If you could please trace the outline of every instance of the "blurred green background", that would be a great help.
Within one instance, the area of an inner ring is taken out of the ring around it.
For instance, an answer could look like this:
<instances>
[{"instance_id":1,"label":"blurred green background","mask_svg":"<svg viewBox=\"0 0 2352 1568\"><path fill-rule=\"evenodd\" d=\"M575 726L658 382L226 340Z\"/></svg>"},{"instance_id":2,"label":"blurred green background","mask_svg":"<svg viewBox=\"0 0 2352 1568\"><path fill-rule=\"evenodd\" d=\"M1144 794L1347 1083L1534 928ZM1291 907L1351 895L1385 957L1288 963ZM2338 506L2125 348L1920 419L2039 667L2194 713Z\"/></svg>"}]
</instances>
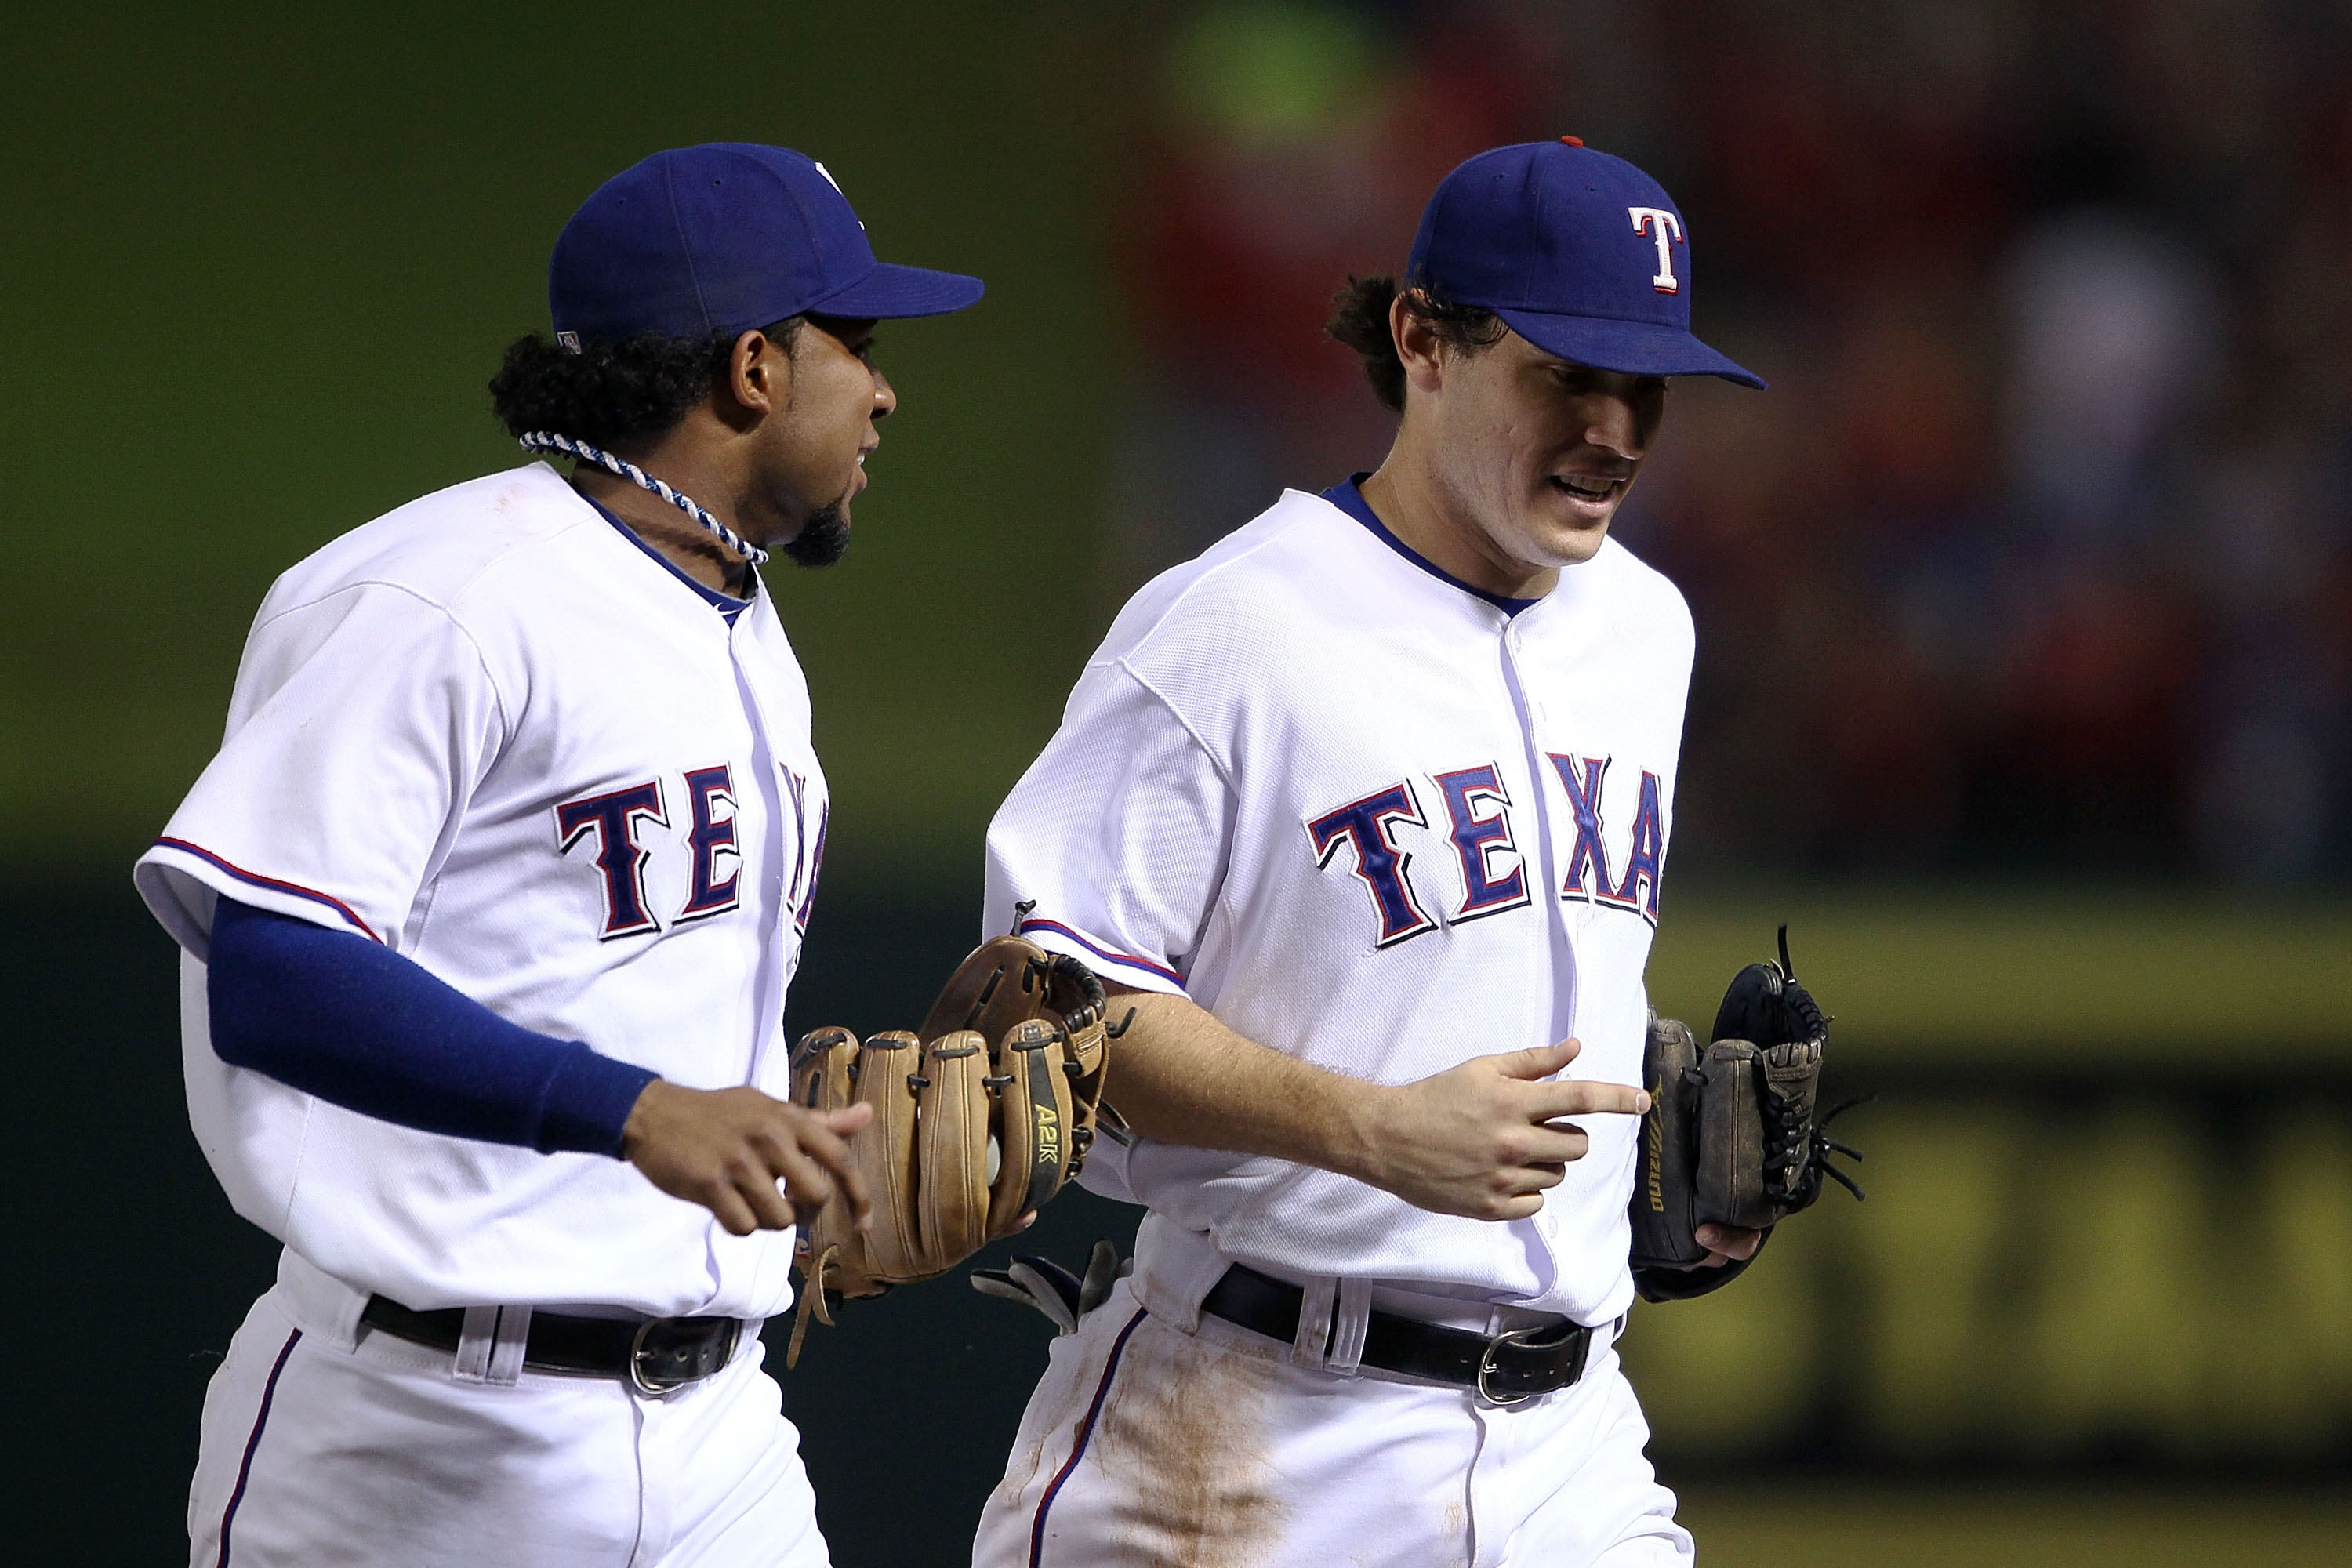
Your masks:
<instances>
[{"instance_id":1,"label":"blurred green background","mask_svg":"<svg viewBox=\"0 0 2352 1568\"><path fill-rule=\"evenodd\" d=\"M989 810L1032 755L1100 617L1084 611L1066 645L1010 631L1016 605L1067 588L1095 554L1118 322L1099 203L1115 162L1117 47L1107 19L1087 7L695 8L436 5L348 10L77 6L14 20L5 122L7 362L18 412L10 445L26 479L3 503L15 552L6 588L3 853L11 863L72 875L142 846L211 753L250 613L277 573L331 537L415 495L523 458L489 416L485 384L507 342L545 323L545 256L571 209L608 175L660 146L730 138L817 149L853 196L881 252L986 277L985 308L887 332L882 353L905 400L876 462L855 565L824 578L780 577L794 641L824 700L819 744L853 809L833 835L840 863L919 876L950 855L972 862ZM970 716L1002 706L1033 721L1020 733Z\"/></svg>"},{"instance_id":2,"label":"blurred green background","mask_svg":"<svg viewBox=\"0 0 2352 1568\"><path fill-rule=\"evenodd\" d=\"M647 151L703 139L772 140L824 158L887 257L982 274L991 292L971 313L887 329L878 354L901 394L842 567L772 579L811 680L837 811L793 1024L903 1019L971 938L982 831L1125 591L1266 503L1378 462L1387 426L1318 321L1343 274L1394 268L1433 180L1479 146L1572 131L1659 174L1692 217L1701 331L1774 380L1764 397L1688 386L1622 532L1692 597L1702 650L1653 996L1690 1017L1790 920L1800 969L1839 1015L1832 1093L1880 1096L1841 1125L1868 1150L1866 1205L1833 1194L1731 1291L1635 1315L1625 1352L1709 1563L2341 1563L2352 1514L2352 930L2346 689L2352 680L2351 53L2341 4L1296 4L859 7L412 6L349 13L90 5L11 18L0 118L0 364L12 393L0 622L0 959L13 1008L9 1341L23 1364L12 1552L36 1562L171 1561L204 1381L271 1259L211 1185L179 1103L171 948L129 895L127 866L211 753L249 616L274 574L323 541L415 495L513 461L482 387L508 340L542 325L545 252L581 196ZM944 1282L859 1309L784 1381L841 1563L954 1563L1043 1353L1043 1326ZM1073 1194L1032 1239L1067 1257L1134 1215Z\"/></svg>"}]
</instances>

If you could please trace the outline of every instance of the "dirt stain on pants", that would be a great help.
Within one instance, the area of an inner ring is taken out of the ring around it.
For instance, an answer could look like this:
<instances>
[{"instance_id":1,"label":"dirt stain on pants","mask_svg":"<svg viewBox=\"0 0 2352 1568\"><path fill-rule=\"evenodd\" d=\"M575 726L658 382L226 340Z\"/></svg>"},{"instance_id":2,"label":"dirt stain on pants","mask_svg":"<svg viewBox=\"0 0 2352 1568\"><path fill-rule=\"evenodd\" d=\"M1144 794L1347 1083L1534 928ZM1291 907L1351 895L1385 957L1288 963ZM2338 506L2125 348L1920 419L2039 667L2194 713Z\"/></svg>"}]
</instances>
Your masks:
<instances>
[{"instance_id":1,"label":"dirt stain on pants","mask_svg":"<svg viewBox=\"0 0 2352 1568\"><path fill-rule=\"evenodd\" d=\"M1207 1343L1155 1324L1131 1344L1095 1437L1093 1460L1125 1507L1118 1531L1119 1560L1184 1564L1193 1568L1262 1568L1273 1561L1286 1530L1290 1503L1282 1476L1268 1461L1267 1406L1278 1375L1276 1365Z\"/></svg>"}]
</instances>

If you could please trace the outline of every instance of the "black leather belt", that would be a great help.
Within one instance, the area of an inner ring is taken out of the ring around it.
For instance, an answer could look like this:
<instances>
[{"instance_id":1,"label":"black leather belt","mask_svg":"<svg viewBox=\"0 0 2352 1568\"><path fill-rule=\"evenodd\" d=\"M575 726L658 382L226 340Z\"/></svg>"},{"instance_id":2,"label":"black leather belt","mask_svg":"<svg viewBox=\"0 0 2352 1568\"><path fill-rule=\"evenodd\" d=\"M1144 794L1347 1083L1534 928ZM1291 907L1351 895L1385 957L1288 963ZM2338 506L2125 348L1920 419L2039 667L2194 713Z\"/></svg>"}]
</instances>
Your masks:
<instances>
[{"instance_id":1,"label":"black leather belt","mask_svg":"<svg viewBox=\"0 0 2352 1568\"><path fill-rule=\"evenodd\" d=\"M744 1324L728 1317L608 1320L533 1311L527 1332L523 1365L530 1370L625 1379L643 1394L658 1394L715 1374L730 1363ZM454 1354L464 1334L465 1308L417 1311L376 1294L369 1299L360 1323L415 1343Z\"/></svg>"},{"instance_id":2,"label":"black leather belt","mask_svg":"<svg viewBox=\"0 0 2352 1568\"><path fill-rule=\"evenodd\" d=\"M1473 1388L1491 1403L1507 1406L1575 1384L1583 1371L1593 1330L1564 1320L1492 1336L1454 1329L1374 1310L1369 1315L1360 1364L1420 1379ZM1294 1342L1305 1299L1302 1289L1236 1263L1230 1268L1202 1302L1202 1310L1271 1339Z\"/></svg>"}]
</instances>

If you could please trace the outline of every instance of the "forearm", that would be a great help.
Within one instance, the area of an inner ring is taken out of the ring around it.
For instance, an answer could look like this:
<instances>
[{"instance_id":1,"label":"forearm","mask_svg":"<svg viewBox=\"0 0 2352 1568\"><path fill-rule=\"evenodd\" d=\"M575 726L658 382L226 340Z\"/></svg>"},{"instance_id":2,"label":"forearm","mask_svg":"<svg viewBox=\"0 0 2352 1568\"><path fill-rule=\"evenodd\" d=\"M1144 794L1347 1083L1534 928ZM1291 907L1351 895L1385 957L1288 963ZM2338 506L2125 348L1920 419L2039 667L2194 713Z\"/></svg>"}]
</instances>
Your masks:
<instances>
[{"instance_id":1,"label":"forearm","mask_svg":"<svg viewBox=\"0 0 2352 1568\"><path fill-rule=\"evenodd\" d=\"M1427 1078L1396 1087L1361 1081L1299 1061L1242 1037L1184 997L1125 991L1112 1010L1134 1007L1133 1020L1118 1038L1108 1076L1108 1096L1136 1132L1163 1142L1286 1159L1350 1176L1433 1212L1491 1220L1525 1219L1539 1210L1542 1192L1563 1180L1566 1163L1587 1153L1590 1137L1569 1118L1592 1113L1638 1115L1648 1108L1648 1096L1635 1086L1553 1078L1579 1054L1575 1040L1470 1059Z\"/></svg>"},{"instance_id":2,"label":"forearm","mask_svg":"<svg viewBox=\"0 0 2352 1568\"><path fill-rule=\"evenodd\" d=\"M1381 1140L1394 1090L1297 1060L1239 1035L1184 996L1116 988L1115 1017L1131 1005L1134 1018L1117 1042L1108 1096L1134 1131L1160 1142L1285 1159L1363 1179Z\"/></svg>"},{"instance_id":3,"label":"forearm","mask_svg":"<svg viewBox=\"0 0 2352 1568\"><path fill-rule=\"evenodd\" d=\"M652 1073L597 1054L583 1043L546 1037L508 1022L415 964L356 934L334 931L222 900L215 912L208 981L209 1019L216 1055L349 1110L421 1131L535 1148L622 1154L623 1126Z\"/></svg>"}]
</instances>

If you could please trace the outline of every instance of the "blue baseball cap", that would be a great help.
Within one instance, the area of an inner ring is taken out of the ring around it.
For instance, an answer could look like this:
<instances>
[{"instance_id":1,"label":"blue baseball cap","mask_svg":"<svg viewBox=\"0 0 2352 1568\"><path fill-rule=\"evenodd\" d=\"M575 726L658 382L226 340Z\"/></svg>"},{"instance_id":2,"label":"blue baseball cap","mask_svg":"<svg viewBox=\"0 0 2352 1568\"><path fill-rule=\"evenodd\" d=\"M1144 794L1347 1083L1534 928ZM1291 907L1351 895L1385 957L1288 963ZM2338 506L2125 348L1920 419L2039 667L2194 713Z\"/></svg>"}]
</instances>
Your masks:
<instances>
[{"instance_id":1,"label":"blue baseball cap","mask_svg":"<svg viewBox=\"0 0 2352 1568\"><path fill-rule=\"evenodd\" d=\"M1640 375L1712 374L1760 390L1764 381L1696 339L1690 331L1690 267L1686 226L1663 187L1631 163L1567 138L1508 146L1475 155L1448 174L1427 205L1411 253L1406 280L1446 300L1491 310L1525 339L1545 352L1594 368Z\"/></svg>"},{"instance_id":2,"label":"blue baseball cap","mask_svg":"<svg viewBox=\"0 0 2352 1568\"><path fill-rule=\"evenodd\" d=\"M974 277L879 262L850 204L823 164L790 149L743 143L713 143L656 153L605 183L579 207L558 238L550 265L550 307L559 339L612 341L648 332L681 338L761 328L808 310L852 319L919 317L961 310L980 300L985 285Z\"/></svg>"}]
</instances>

